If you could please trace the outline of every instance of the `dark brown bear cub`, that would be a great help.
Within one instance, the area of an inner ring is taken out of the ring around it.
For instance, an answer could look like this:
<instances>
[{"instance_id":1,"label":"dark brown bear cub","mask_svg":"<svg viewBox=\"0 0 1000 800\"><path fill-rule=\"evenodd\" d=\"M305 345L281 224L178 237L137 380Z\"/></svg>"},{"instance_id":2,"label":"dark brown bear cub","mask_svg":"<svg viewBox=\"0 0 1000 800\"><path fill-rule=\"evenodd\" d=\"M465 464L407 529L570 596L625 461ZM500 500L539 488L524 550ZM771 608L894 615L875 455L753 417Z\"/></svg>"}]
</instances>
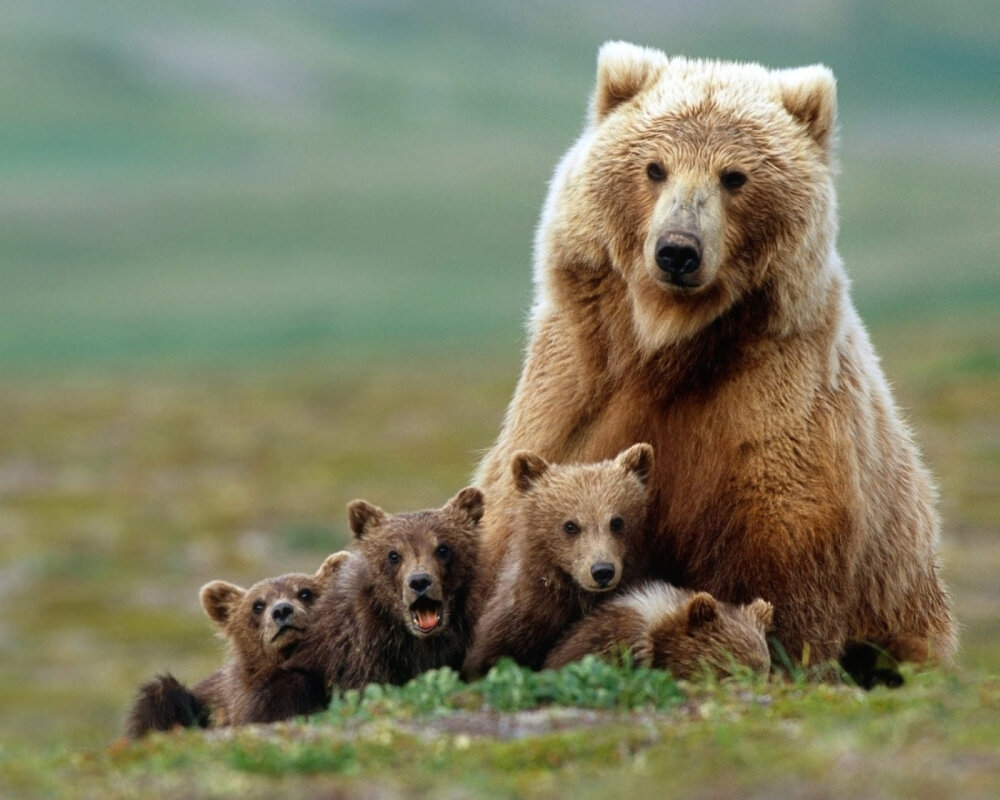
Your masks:
<instances>
[{"instance_id":1,"label":"dark brown bear cub","mask_svg":"<svg viewBox=\"0 0 1000 800\"><path fill-rule=\"evenodd\" d=\"M205 585L200 592L203 608L229 646L229 657L221 669L189 689L167 674L141 687L125 726L126 735L135 739L149 732L177 727L205 727L273 721L324 709L329 699L321 674L294 666L289 661L317 620L317 603L325 596L348 553L342 552L329 556L315 575L289 574L261 581L246 589L220 580Z\"/></svg>"},{"instance_id":2,"label":"dark brown bear cub","mask_svg":"<svg viewBox=\"0 0 1000 800\"><path fill-rule=\"evenodd\" d=\"M722 676L731 672L734 666L744 666L759 672L767 672L770 667L770 655L765 635L772 623L773 607L761 598L743 606L717 601L711 594L680 589L664 582L649 582L614 598L576 624L556 645L545 660L545 668L558 668L592 653L612 661L628 654L636 665L670 670L676 678L691 678L706 670Z\"/></svg>"},{"instance_id":3,"label":"dark brown bear cub","mask_svg":"<svg viewBox=\"0 0 1000 800\"><path fill-rule=\"evenodd\" d=\"M518 495L509 546L498 561L483 567L479 580L489 597L476 625L475 637L462 669L468 679L483 675L500 657L509 656L522 665L537 669L567 627L596 605L600 598L635 577L635 565L644 563L643 550L648 501L647 480L653 465L653 450L648 444L637 444L620 453L614 460L583 464L550 464L536 454L522 451L514 455L511 466Z\"/></svg>"},{"instance_id":4,"label":"dark brown bear cub","mask_svg":"<svg viewBox=\"0 0 1000 800\"><path fill-rule=\"evenodd\" d=\"M479 542L478 525L483 513L483 495L472 486L459 492L441 508L392 515L360 499L348 505L349 524L357 542L339 574L337 584L317 603L318 622L291 662L308 670L318 665L330 690L356 688L371 682L402 684L428 669L447 666L459 669L471 634L469 594L475 569Z\"/></svg>"}]
</instances>

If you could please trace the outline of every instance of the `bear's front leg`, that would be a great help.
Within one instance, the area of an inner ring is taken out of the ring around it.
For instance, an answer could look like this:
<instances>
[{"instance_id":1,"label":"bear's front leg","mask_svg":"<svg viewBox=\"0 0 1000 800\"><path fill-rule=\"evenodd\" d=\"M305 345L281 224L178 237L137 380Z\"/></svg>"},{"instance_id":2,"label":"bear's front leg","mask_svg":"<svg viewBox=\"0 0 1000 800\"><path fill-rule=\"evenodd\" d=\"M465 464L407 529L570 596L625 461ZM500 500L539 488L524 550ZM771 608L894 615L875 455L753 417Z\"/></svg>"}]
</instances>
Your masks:
<instances>
[{"instance_id":1,"label":"bear's front leg","mask_svg":"<svg viewBox=\"0 0 1000 800\"><path fill-rule=\"evenodd\" d=\"M579 600L573 596L564 579L554 574L530 580L526 586L516 562L504 569L490 598L476 625L472 642L464 661L461 673L464 680L473 680L485 675L494 664L503 657L513 658L517 663L535 669L540 669L549 651L573 619L573 608L579 608Z\"/></svg>"}]
</instances>

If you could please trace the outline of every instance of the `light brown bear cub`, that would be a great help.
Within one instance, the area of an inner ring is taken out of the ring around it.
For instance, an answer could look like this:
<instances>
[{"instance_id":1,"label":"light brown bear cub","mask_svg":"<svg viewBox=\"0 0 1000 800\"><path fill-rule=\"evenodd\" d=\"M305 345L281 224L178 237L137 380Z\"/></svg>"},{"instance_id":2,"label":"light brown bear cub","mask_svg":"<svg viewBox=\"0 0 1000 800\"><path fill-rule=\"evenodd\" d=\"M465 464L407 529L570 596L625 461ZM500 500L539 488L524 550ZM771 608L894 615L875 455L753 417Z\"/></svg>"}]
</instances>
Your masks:
<instances>
[{"instance_id":1,"label":"light brown bear cub","mask_svg":"<svg viewBox=\"0 0 1000 800\"><path fill-rule=\"evenodd\" d=\"M361 687L370 682L403 684L425 670L447 666L459 669L472 631L469 596L475 571L479 542L478 524L483 513L483 498L480 490L468 486L441 508L392 515L360 499L348 506L350 527L355 537L355 548L341 569L335 586L317 603L318 622L291 662L307 671L317 666L329 690Z\"/></svg>"},{"instance_id":2,"label":"light brown bear cub","mask_svg":"<svg viewBox=\"0 0 1000 800\"><path fill-rule=\"evenodd\" d=\"M522 451L513 457L511 467L518 492L517 513L508 550L500 562L485 566L480 583L490 596L477 623L473 643L464 663L463 674L470 678L483 674L501 657L508 656L523 665L539 669L547 653L565 629L621 583L635 577L635 564L643 564L642 542L645 532L648 499L647 482L654 461L651 446L637 443L612 460L585 464L550 464L536 454Z\"/></svg>"},{"instance_id":3,"label":"light brown bear cub","mask_svg":"<svg viewBox=\"0 0 1000 800\"><path fill-rule=\"evenodd\" d=\"M773 606L761 598L740 606L717 601L711 594L681 589L663 582L649 582L611 600L576 624L550 652L544 663L545 668L558 668L592 653L613 661L629 654L636 665L669 670L676 678L692 678L707 669L719 676L729 674L737 664L763 673L770 669L770 656L765 634L772 624Z\"/></svg>"},{"instance_id":4,"label":"light brown bear cub","mask_svg":"<svg viewBox=\"0 0 1000 800\"><path fill-rule=\"evenodd\" d=\"M289 574L261 581L246 589L224 581L214 581L201 588L201 605L229 646L229 656L222 668L189 690L168 673L143 686L126 722L126 735L135 739L149 732L177 727L203 727L268 722L321 710L330 701L324 684L314 671L305 671L292 665L289 660L318 622L317 602L326 595L348 554L342 551L328 557L315 575Z\"/></svg>"}]
</instances>

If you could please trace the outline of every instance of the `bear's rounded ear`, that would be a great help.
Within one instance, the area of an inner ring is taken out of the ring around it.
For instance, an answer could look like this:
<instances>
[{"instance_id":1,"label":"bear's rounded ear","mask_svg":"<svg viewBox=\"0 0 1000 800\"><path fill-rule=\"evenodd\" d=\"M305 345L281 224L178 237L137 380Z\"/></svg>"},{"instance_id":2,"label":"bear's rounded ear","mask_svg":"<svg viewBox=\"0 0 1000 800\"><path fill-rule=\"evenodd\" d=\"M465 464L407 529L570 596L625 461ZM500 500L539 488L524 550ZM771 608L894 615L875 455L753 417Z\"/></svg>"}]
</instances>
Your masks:
<instances>
[{"instance_id":1,"label":"bear's rounded ear","mask_svg":"<svg viewBox=\"0 0 1000 800\"><path fill-rule=\"evenodd\" d=\"M350 527L356 539L362 539L372 528L381 524L387 516L383 510L363 500L357 499L348 504L347 508Z\"/></svg>"},{"instance_id":2,"label":"bear's rounded ear","mask_svg":"<svg viewBox=\"0 0 1000 800\"><path fill-rule=\"evenodd\" d=\"M769 631L772 627L774 610L773 605L769 602L758 597L746 607L747 611L761 626L765 632Z\"/></svg>"},{"instance_id":3,"label":"bear's rounded ear","mask_svg":"<svg viewBox=\"0 0 1000 800\"><path fill-rule=\"evenodd\" d=\"M823 65L815 65L796 69L780 70L775 72L781 100L784 107L792 117L805 126L811 137L827 152L832 149L836 117L836 84L833 72Z\"/></svg>"},{"instance_id":4,"label":"bear's rounded ear","mask_svg":"<svg viewBox=\"0 0 1000 800\"><path fill-rule=\"evenodd\" d=\"M466 487L460 491L446 504L445 509L461 521L474 527L480 522L484 512L484 496L481 490L475 487Z\"/></svg>"},{"instance_id":5,"label":"bear's rounded ear","mask_svg":"<svg viewBox=\"0 0 1000 800\"><path fill-rule=\"evenodd\" d=\"M718 615L718 607L715 598L707 592L698 592L692 597L687 606L688 628L693 629L709 623L716 619Z\"/></svg>"},{"instance_id":6,"label":"bear's rounded ear","mask_svg":"<svg viewBox=\"0 0 1000 800\"><path fill-rule=\"evenodd\" d=\"M328 556L315 574L316 579L322 582L329 581L340 569L350 556L350 552L342 550Z\"/></svg>"},{"instance_id":7,"label":"bear's rounded ear","mask_svg":"<svg viewBox=\"0 0 1000 800\"><path fill-rule=\"evenodd\" d=\"M210 619L220 627L224 627L229 621L236 607L246 594L246 590L236 585L221 580L211 582L203 586L200 591L200 598L203 609Z\"/></svg>"},{"instance_id":8,"label":"bear's rounded ear","mask_svg":"<svg viewBox=\"0 0 1000 800\"><path fill-rule=\"evenodd\" d=\"M619 105L632 99L656 80L667 63L667 58L662 52L621 41L609 41L602 46L598 54L597 82L591 106L592 122L600 122Z\"/></svg>"},{"instance_id":9,"label":"bear's rounded ear","mask_svg":"<svg viewBox=\"0 0 1000 800\"><path fill-rule=\"evenodd\" d=\"M538 454L528 451L519 451L513 456L511 464L515 485L519 492L527 493L549 468L549 463Z\"/></svg>"},{"instance_id":10,"label":"bear's rounded ear","mask_svg":"<svg viewBox=\"0 0 1000 800\"><path fill-rule=\"evenodd\" d=\"M618 455L615 462L627 472L633 472L642 484L646 484L652 470L654 461L654 451L650 444L640 443L632 446Z\"/></svg>"}]
</instances>

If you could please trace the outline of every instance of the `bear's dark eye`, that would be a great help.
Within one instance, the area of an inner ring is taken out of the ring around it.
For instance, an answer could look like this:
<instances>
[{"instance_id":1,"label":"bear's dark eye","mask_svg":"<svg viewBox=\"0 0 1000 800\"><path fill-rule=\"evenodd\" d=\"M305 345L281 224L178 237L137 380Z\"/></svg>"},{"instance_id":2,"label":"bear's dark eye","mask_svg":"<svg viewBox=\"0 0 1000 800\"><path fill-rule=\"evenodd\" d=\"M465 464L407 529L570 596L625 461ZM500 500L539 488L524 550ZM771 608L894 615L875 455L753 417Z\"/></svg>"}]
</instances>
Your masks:
<instances>
[{"instance_id":1,"label":"bear's dark eye","mask_svg":"<svg viewBox=\"0 0 1000 800\"><path fill-rule=\"evenodd\" d=\"M572 521L566 521L563 525L563 531L568 535L572 536L576 535L580 533L580 526L576 522Z\"/></svg>"},{"instance_id":2,"label":"bear's dark eye","mask_svg":"<svg viewBox=\"0 0 1000 800\"><path fill-rule=\"evenodd\" d=\"M614 533L619 533L623 531L625 526L624 519L618 516L616 516L611 518L609 525L610 531Z\"/></svg>"},{"instance_id":3,"label":"bear's dark eye","mask_svg":"<svg viewBox=\"0 0 1000 800\"><path fill-rule=\"evenodd\" d=\"M662 165L656 162L650 162L646 168L646 173L649 179L655 182L663 182L666 178L666 170Z\"/></svg>"},{"instance_id":4,"label":"bear's dark eye","mask_svg":"<svg viewBox=\"0 0 1000 800\"><path fill-rule=\"evenodd\" d=\"M445 560L449 558L452 552L450 547L446 544L442 544L437 547L436 553L437 557L442 560Z\"/></svg>"},{"instance_id":5,"label":"bear's dark eye","mask_svg":"<svg viewBox=\"0 0 1000 800\"><path fill-rule=\"evenodd\" d=\"M298 598L304 602L310 602L314 596L311 590L307 588L302 588L298 593Z\"/></svg>"},{"instance_id":6,"label":"bear's dark eye","mask_svg":"<svg viewBox=\"0 0 1000 800\"><path fill-rule=\"evenodd\" d=\"M730 191L736 190L743 186L747 181L747 177L745 173L737 170L730 170L722 173L720 180L723 187Z\"/></svg>"},{"instance_id":7,"label":"bear's dark eye","mask_svg":"<svg viewBox=\"0 0 1000 800\"><path fill-rule=\"evenodd\" d=\"M261 614L265 609L266 605L263 601L259 600L253 604L252 608L253 614L257 615Z\"/></svg>"},{"instance_id":8,"label":"bear's dark eye","mask_svg":"<svg viewBox=\"0 0 1000 800\"><path fill-rule=\"evenodd\" d=\"M388 555L388 559L389 563L394 565L399 564L401 559L399 554L395 551L390 551Z\"/></svg>"}]
</instances>

